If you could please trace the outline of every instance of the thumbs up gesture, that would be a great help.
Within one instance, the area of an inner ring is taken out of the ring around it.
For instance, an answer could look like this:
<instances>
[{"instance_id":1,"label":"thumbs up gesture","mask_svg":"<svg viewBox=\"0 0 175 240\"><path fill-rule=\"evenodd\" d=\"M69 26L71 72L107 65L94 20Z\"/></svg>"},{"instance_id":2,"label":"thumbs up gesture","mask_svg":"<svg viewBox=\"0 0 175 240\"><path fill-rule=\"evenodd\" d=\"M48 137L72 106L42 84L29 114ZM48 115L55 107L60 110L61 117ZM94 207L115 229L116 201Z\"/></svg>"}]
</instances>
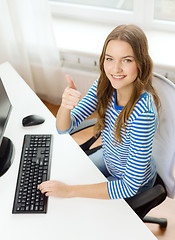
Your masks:
<instances>
[{"instance_id":1,"label":"thumbs up gesture","mask_svg":"<svg viewBox=\"0 0 175 240\"><path fill-rule=\"evenodd\" d=\"M68 75L65 76L67 81L68 85L64 91L63 95L62 96L62 101L61 106L62 106L66 108L71 110L72 109L76 106L77 106L79 102L81 97L81 93L78 91L77 90L77 89L74 82L70 76Z\"/></svg>"}]
</instances>

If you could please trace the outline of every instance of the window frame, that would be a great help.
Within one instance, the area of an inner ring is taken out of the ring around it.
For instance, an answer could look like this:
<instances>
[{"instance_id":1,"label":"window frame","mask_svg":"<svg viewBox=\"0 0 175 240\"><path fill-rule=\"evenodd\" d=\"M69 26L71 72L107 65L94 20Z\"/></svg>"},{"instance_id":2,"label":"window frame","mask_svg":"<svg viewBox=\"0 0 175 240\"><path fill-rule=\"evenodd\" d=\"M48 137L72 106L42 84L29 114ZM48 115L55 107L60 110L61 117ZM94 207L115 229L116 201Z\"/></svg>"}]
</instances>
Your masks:
<instances>
[{"instance_id":1,"label":"window frame","mask_svg":"<svg viewBox=\"0 0 175 240\"><path fill-rule=\"evenodd\" d=\"M154 19L154 0L133 0L133 11L114 9L83 5L66 3L62 3L50 0L49 1L50 9L53 17L57 17L69 19L73 19L78 20L104 24L108 25L127 24L131 23L138 25L146 30L153 30L168 31L175 32L175 22L171 21L161 20Z\"/></svg>"}]
</instances>

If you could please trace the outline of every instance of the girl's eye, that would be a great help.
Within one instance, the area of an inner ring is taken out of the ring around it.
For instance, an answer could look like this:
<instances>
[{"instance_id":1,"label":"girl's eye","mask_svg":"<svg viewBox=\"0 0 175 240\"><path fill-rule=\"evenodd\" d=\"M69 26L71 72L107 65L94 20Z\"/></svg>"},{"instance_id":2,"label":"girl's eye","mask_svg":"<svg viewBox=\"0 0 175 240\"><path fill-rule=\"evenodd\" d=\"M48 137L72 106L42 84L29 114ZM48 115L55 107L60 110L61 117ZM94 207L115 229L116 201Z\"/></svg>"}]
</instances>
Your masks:
<instances>
[{"instance_id":1,"label":"girl's eye","mask_svg":"<svg viewBox=\"0 0 175 240\"><path fill-rule=\"evenodd\" d=\"M132 60L130 59L124 59L123 62L126 63L132 62Z\"/></svg>"},{"instance_id":2,"label":"girl's eye","mask_svg":"<svg viewBox=\"0 0 175 240\"><path fill-rule=\"evenodd\" d=\"M107 57L106 60L107 61L112 61L112 58Z\"/></svg>"}]
</instances>

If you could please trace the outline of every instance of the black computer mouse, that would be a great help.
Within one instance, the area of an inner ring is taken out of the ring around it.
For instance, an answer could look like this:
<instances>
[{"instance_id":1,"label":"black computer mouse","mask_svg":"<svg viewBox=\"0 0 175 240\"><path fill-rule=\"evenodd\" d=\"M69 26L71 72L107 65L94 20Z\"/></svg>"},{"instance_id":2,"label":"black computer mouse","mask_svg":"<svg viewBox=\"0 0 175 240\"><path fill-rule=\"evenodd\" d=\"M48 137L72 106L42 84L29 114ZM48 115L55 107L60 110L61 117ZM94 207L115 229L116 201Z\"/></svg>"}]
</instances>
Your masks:
<instances>
[{"instance_id":1,"label":"black computer mouse","mask_svg":"<svg viewBox=\"0 0 175 240\"><path fill-rule=\"evenodd\" d=\"M45 119L43 117L36 115L31 115L24 117L22 121L22 125L25 127L38 125L44 123Z\"/></svg>"}]
</instances>

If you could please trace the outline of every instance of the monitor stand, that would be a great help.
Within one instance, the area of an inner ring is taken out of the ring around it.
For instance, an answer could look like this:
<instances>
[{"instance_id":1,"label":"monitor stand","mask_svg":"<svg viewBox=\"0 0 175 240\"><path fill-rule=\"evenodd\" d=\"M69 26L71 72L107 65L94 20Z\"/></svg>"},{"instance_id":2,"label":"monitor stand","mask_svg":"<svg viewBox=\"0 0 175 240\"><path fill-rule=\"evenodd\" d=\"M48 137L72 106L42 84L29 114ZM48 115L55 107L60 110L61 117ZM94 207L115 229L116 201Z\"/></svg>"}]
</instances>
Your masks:
<instances>
[{"instance_id":1,"label":"monitor stand","mask_svg":"<svg viewBox=\"0 0 175 240\"><path fill-rule=\"evenodd\" d=\"M9 138L5 137L4 136L0 146L0 176L1 176L8 170L11 165L13 161L13 156L12 158L13 153L13 149L14 147L12 142Z\"/></svg>"}]
</instances>

